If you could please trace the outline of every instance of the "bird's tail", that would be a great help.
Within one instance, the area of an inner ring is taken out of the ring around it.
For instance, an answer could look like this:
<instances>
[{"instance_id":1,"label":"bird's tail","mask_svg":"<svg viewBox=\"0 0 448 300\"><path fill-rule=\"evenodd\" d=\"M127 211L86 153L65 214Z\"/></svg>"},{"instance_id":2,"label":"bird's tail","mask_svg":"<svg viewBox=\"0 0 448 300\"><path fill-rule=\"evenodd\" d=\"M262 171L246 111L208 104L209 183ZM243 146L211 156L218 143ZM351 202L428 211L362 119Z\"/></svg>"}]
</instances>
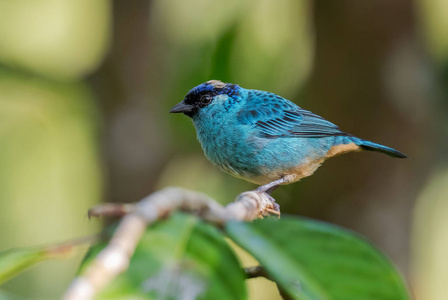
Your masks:
<instances>
[{"instance_id":1,"label":"bird's tail","mask_svg":"<svg viewBox=\"0 0 448 300\"><path fill-rule=\"evenodd\" d=\"M356 139L354 142L361 147L366 150L381 152L395 158L406 158L408 157L404 154L392 148L379 144L365 140L360 139Z\"/></svg>"}]
</instances>

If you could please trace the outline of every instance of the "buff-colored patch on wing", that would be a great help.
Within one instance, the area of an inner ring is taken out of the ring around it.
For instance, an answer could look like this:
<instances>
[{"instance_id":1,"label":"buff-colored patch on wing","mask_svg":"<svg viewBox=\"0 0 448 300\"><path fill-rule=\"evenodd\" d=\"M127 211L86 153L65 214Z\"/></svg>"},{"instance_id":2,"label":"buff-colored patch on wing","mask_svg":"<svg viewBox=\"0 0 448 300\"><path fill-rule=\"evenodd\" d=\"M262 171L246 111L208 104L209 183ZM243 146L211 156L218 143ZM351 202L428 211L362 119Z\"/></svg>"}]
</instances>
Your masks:
<instances>
[{"instance_id":1,"label":"buff-colored patch on wing","mask_svg":"<svg viewBox=\"0 0 448 300\"><path fill-rule=\"evenodd\" d=\"M224 83L218 80L210 80L205 83L207 83L211 85L213 85L214 88L224 88L226 85L226 83Z\"/></svg>"},{"instance_id":2,"label":"buff-colored patch on wing","mask_svg":"<svg viewBox=\"0 0 448 300\"><path fill-rule=\"evenodd\" d=\"M359 146L354 143L351 143L347 144L342 144L335 146L331 147L326 156L328 158L343 154L349 152L355 151L359 151L361 150L360 146Z\"/></svg>"}]
</instances>

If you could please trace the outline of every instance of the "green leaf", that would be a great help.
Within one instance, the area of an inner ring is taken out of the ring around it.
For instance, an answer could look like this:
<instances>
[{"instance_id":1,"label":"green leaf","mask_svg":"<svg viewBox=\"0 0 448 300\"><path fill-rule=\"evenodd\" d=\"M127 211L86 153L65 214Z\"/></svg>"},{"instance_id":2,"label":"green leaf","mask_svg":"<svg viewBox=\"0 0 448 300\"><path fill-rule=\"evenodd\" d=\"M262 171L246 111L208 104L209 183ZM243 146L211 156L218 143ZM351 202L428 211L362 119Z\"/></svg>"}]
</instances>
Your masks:
<instances>
[{"instance_id":1,"label":"green leaf","mask_svg":"<svg viewBox=\"0 0 448 300\"><path fill-rule=\"evenodd\" d=\"M303 218L284 217L280 220L272 219L259 220L252 223L230 222L225 226L230 237L238 244L249 252L262 264L273 279L294 299L311 300L396 300L409 299L405 285L399 273L385 256L362 238L351 232L336 226Z\"/></svg>"},{"instance_id":2,"label":"green leaf","mask_svg":"<svg viewBox=\"0 0 448 300\"><path fill-rule=\"evenodd\" d=\"M220 232L216 228L201 222L195 217L182 214L177 214L166 220L161 221L148 229L141 240L131 260L128 270L117 278L96 299L150 299L156 299L160 300L169 299L246 299L245 275L237 259ZM103 243L97 245L92 248L83 264L83 268L107 245Z\"/></svg>"},{"instance_id":3,"label":"green leaf","mask_svg":"<svg viewBox=\"0 0 448 300\"><path fill-rule=\"evenodd\" d=\"M18 275L25 270L30 267L36 264L45 260L59 258L71 252L72 247L66 246L68 247L61 247L61 249L54 247L39 247L21 248L8 250L0 253L0 284L1 284Z\"/></svg>"},{"instance_id":4,"label":"green leaf","mask_svg":"<svg viewBox=\"0 0 448 300\"><path fill-rule=\"evenodd\" d=\"M24 298L17 296L7 292L0 289L0 300L24 300Z\"/></svg>"},{"instance_id":5,"label":"green leaf","mask_svg":"<svg viewBox=\"0 0 448 300\"><path fill-rule=\"evenodd\" d=\"M45 260L46 256L45 252L40 249L13 249L0 253L0 284L1 284L14 277L20 273L25 269L41 261Z\"/></svg>"}]
</instances>

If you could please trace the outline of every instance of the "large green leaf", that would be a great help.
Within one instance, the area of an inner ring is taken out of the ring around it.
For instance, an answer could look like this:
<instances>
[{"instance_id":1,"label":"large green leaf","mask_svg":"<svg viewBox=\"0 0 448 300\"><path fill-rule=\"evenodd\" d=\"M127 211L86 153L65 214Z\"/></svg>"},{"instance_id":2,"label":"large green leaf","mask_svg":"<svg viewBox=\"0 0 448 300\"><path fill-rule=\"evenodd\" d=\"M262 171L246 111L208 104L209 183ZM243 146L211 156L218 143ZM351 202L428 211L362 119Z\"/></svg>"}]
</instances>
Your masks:
<instances>
[{"instance_id":1,"label":"large green leaf","mask_svg":"<svg viewBox=\"0 0 448 300\"><path fill-rule=\"evenodd\" d=\"M117 278L96 299L156 299L160 300L169 299L236 299L246 299L245 276L237 259L219 231L215 228L201 222L195 217L182 214L176 214L169 219L159 222L147 230L139 244L132 258L128 270ZM83 267L87 265L106 244L95 245L89 253Z\"/></svg>"},{"instance_id":2,"label":"large green leaf","mask_svg":"<svg viewBox=\"0 0 448 300\"><path fill-rule=\"evenodd\" d=\"M282 217L282 220L267 219L251 223L235 222L229 222L226 227L227 232L234 241L253 255L262 264L273 279L278 282L287 293L295 299L310 300L396 300L409 299L407 293L405 285L399 274L387 258L366 241L355 234L336 226L303 218Z\"/></svg>"}]
</instances>

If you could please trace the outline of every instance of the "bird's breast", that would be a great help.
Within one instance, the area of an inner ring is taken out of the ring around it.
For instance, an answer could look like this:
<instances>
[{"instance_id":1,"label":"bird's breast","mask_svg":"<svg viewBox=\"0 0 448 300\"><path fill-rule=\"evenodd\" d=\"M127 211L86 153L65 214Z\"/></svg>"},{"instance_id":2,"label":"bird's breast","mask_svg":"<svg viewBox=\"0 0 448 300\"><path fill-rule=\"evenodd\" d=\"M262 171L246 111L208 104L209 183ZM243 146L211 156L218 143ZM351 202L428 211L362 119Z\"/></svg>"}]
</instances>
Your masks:
<instances>
[{"instance_id":1,"label":"bird's breast","mask_svg":"<svg viewBox=\"0 0 448 300\"><path fill-rule=\"evenodd\" d=\"M250 128L246 125L233 124L229 122L216 120L204 126L204 124L195 124L197 132L197 136L206 156L214 165L236 177L246 177L254 173L258 173L257 169L260 167L258 159L259 153L262 149L262 144L254 140Z\"/></svg>"}]
</instances>

